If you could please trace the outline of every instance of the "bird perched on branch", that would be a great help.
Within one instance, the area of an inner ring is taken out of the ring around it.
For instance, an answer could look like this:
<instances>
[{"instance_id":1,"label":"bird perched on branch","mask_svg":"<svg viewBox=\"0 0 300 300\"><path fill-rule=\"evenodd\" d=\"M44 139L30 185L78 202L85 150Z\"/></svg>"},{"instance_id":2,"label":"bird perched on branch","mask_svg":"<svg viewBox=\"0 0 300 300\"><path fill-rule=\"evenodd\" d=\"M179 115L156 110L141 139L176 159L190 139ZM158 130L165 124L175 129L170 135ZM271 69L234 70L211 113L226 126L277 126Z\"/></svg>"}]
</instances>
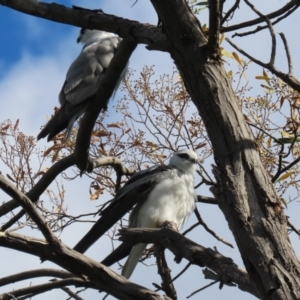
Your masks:
<instances>
[{"instance_id":1,"label":"bird perched on branch","mask_svg":"<svg viewBox=\"0 0 300 300\"><path fill-rule=\"evenodd\" d=\"M47 136L49 141L60 132L66 129L66 139L68 139L72 130L74 122L85 112L89 105L89 101L97 92L106 69L108 68L121 40L119 37L114 34L102 31L85 29L81 29L77 42L84 44L83 48L79 55L71 65L67 71L66 78L59 95L59 100L61 108L45 126L37 137L38 140ZM126 66L115 87L114 94L118 88L121 81L124 79L127 68ZM103 110L105 110L107 103L103 103Z\"/></svg>"},{"instance_id":2,"label":"bird perched on branch","mask_svg":"<svg viewBox=\"0 0 300 300\"><path fill-rule=\"evenodd\" d=\"M135 173L129 180L117 193L110 205L102 212L101 217L91 229L73 249L83 253L120 219L135 205L129 217L129 227L135 228L140 227L157 228L167 221L172 223L179 229L184 223L195 208L196 194L194 187L194 178L196 170L197 155L193 150L186 149L174 153L170 160L168 165L158 165L142 171ZM123 243L102 262L104 264L108 266L128 255L129 256L123 268L122 275L129 279L147 244L138 244L134 246L128 243Z\"/></svg>"}]
</instances>

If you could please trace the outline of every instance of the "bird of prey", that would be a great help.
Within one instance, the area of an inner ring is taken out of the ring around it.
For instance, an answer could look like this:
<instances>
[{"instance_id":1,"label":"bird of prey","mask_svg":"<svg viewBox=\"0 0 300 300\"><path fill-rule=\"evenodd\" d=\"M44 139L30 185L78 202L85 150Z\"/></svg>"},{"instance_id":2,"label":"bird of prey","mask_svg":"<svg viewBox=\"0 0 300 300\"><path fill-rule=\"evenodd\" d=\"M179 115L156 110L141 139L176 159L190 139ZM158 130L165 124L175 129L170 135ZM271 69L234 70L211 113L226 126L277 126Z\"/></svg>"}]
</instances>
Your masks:
<instances>
[{"instance_id":1,"label":"bird of prey","mask_svg":"<svg viewBox=\"0 0 300 300\"><path fill-rule=\"evenodd\" d=\"M102 79L103 75L108 67L117 49L121 39L115 34L97 30L81 29L77 42L84 44L83 48L79 55L71 65L67 71L66 78L59 95L59 100L61 107L57 114L51 119L37 136L38 140L47 136L49 141L60 132L66 129L66 139L69 138L74 122L85 112L89 104L89 100L96 94ZM114 94L118 88L120 83L124 78L127 68L126 66L115 88ZM106 109L106 103L103 108Z\"/></svg>"},{"instance_id":2,"label":"bird of prey","mask_svg":"<svg viewBox=\"0 0 300 300\"><path fill-rule=\"evenodd\" d=\"M168 165L158 165L135 173L121 189L117 193L115 197L108 207L102 212L101 217L91 229L73 249L83 253L120 219L135 205L129 217L129 227L135 228L140 227L157 228L167 221L172 223L179 229L187 219L190 214L195 208L196 194L194 187L194 178L196 170L197 155L193 150L185 149L174 153L170 160ZM122 275L129 279L147 244L138 244L134 246L128 243L122 243L115 251L101 262L108 266L128 255L129 256L122 270Z\"/></svg>"}]
</instances>

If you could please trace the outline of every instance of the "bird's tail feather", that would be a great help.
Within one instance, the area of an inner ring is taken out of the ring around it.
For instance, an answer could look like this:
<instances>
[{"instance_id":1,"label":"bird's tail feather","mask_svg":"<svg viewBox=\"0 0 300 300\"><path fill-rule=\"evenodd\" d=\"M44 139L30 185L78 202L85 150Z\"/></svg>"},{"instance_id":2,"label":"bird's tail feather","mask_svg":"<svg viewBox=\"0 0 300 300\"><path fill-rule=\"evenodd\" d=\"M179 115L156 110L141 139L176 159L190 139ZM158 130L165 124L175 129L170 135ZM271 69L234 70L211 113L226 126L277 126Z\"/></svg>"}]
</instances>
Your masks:
<instances>
[{"instance_id":1,"label":"bird's tail feather","mask_svg":"<svg viewBox=\"0 0 300 300\"><path fill-rule=\"evenodd\" d=\"M148 244L142 243L135 245L132 249L126 262L122 270L122 276L123 276L128 279L132 274L135 268L147 245Z\"/></svg>"}]
</instances>

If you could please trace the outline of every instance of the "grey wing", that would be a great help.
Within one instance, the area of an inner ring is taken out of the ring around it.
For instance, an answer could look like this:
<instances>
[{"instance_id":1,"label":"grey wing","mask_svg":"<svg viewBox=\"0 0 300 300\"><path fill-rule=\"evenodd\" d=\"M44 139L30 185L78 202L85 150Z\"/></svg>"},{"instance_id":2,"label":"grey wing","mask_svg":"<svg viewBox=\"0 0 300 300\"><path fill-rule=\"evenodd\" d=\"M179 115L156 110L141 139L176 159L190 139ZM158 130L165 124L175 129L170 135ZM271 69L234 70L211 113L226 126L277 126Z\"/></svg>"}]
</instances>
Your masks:
<instances>
[{"instance_id":1,"label":"grey wing","mask_svg":"<svg viewBox=\"0 0 300 300\"><path fill-rule=\"evenodd\" d=\"M77 105L96 93L97 90L102 77L105 71L108 67L112 59L120 41L120 38L116 37L109 37L98 42L93 43L84 47L78 57L71 65L66 76L66 81L59 95L59 100L62 106L66 101L73 105Z\"/></svg>"},{"instance_id":2,"label":"grey wing","mask_svg":"<svg viewBox=\"0 0 300 300\"><path fill-rule=\"evenodd\" d=\"M101 214L100 218L93 226L90 230L77 244L74 248L77 251L83 253L117 222L119 220L128 212L130 211L137 202L141 203L146 199L153 189L156 183L164 179L172 168L168 166L159 166L147 170L136 173L118 192L114 200Z\"/></svg>"},{"instance_id":3,"label":"grey wing","mask_svg":"<svg viewBox=\"0 0 300 300\"><path fill-rule=\"evenodd\" d=\"M85 46L75 61L71 65L67 73L65 82L60 92L59 97L61 108L58 114L57 114L50 120L39 134L37 138L40 139L46 137L48 134L48 142L56 135L63 130L67 128L67 140L71 132L75 120L83 114L87 108L89 103L89 99L96 93L104 73L108 67L112 59L120 41L120 38L116 37L109 37L98 42ZM115 88L115 92L124 77L126 72L126 68Z\"/></svg>"}]
</instances>

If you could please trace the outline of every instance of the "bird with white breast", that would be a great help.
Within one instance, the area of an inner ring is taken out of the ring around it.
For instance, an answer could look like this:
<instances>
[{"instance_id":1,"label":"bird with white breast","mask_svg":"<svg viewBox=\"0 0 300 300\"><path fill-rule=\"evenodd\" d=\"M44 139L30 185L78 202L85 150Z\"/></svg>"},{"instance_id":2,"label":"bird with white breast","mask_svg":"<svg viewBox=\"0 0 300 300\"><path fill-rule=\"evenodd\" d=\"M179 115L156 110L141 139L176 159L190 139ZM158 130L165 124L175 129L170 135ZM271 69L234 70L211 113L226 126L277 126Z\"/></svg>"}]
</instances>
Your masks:
<instances>
[{"instance_id":1,"label":"bird with white breast","mask_svg":"<svg viewBox=\"0 0 300 300\"><path fill-rule=\"evenodd\" d=\"M117 193L115 197L107 208L102 211L101 217L93 226L90 230L77 244L74 249L82 253L84 252L132 208L129 218L129 228L136 228L142 227L153 228L159 228L164 222L168 221L178 229L185 223L191 213L195 209L196 193L194 187L194 180L198 158L197 154L193 150L185 149L174 153L170 160L168 165L157 165L138 172L133 175ZM132 244L124 242L101 262L109 266L129 255L122 271L122 275L129 278L137 264L147 244L142 243L134 246Z\"/></svg>"}]
</instances>

